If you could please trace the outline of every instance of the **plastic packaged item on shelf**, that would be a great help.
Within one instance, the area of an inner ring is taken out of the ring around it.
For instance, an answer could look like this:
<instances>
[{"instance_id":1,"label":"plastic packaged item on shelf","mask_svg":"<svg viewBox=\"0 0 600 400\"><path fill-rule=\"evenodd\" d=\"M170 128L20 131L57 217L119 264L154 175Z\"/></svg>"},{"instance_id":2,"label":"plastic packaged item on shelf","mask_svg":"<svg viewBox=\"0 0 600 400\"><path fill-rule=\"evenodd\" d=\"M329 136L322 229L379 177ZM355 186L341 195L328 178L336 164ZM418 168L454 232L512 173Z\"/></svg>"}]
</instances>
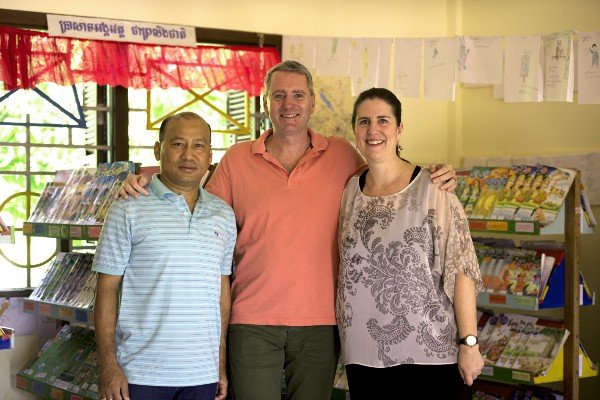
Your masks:
<instances>
[{"instance_id":1,"label":"plastic packaged item on shelf","mask_svg":"<svg viewBox=\"0 0 600 400\"><path fill-rule=\"evenodd\" d=\"M15 333L14 335L14 329L8 327L4 327L0 326L0 350L6 350L14 348L15 343L14 342Z\"/></svg>"}]
</instances>

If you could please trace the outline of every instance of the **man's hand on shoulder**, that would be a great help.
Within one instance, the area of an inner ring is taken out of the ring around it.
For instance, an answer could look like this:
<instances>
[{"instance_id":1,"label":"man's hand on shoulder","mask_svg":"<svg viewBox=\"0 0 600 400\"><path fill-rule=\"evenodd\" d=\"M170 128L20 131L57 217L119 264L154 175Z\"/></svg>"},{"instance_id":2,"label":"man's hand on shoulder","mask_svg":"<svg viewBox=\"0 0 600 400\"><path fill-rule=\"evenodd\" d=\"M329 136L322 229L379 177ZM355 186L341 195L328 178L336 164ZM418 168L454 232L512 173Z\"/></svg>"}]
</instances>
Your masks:
<instances>
[{"instance_id":1,"label":"man's hand on shoulder","mask_svg":"<svg viewBox=\"0 0 600 400\"><path fill-rule=\"evenodd\" d=\"M431 181L436 184L440 183L439 189L444 190L448 192L454 192L457 185L457 182L455 176L456 172L450 164L430 164L429 169L431 176Z\"/></svg>"},{"instance_id":2,"label":"man's hand on shoulder","mask_svg":"<svg viewBox=\"0 0 600 400\"><path fill-rule=\"evenodd\" d=\"M141 193L148 196L148 192L145 188L150 181L150 179L142 175L129 174L126 179L122 184L119 193L119 198L127 199L130 195L136 198Z\"/></svg>"}]
</instances>

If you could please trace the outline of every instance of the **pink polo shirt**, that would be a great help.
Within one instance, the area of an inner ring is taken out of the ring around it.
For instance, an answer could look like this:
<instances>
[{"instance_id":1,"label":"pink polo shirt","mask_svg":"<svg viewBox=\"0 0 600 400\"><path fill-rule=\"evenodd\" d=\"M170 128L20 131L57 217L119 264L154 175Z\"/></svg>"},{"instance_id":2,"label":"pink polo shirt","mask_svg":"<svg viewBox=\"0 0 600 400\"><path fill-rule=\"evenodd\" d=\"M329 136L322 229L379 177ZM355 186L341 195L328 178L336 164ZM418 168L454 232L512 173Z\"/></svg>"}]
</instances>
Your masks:
<instances>
[{"instance_id":1,"label":"pink polo shirt","mask_svg":"<svg viewBox=\"0 0 600 400\"><path fill-rule=\"evenodd\" d=\"M336 325L334 303L339 261L337 245L337 229L341 196L347 180L364 165L364 161L356 150L344 138L324 137L309 129L312 146L290 175L266 149L265 140L273 131L267 131L256 141L239 143L228 149L205 189L220 197L232 206L236 217L238 233L234 257L235 264L232 279L232 309L230 323L237 324L297 326Z\"/></svg>"}]
</instances>

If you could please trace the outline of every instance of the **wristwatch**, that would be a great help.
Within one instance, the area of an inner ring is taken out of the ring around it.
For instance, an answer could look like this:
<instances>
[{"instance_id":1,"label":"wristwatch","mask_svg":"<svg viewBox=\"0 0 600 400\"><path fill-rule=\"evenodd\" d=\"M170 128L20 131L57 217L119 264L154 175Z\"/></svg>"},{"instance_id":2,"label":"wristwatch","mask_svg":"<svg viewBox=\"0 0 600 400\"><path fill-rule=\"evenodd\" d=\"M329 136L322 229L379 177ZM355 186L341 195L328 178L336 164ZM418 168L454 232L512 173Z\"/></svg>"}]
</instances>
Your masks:
<instances>
[{"instance_id":1,"label":"wristwatch","mask_svg":"<svg viewBox=\"0 0 600 400\"><path fill-rule=\"evenodd\" d=\"M478 340L477 336L473 335L468 335L464 337L459 339L458 342L459 345L465 345L471 347L476 346L474 345L478 344Z\"/></svg>"}]
</instances>

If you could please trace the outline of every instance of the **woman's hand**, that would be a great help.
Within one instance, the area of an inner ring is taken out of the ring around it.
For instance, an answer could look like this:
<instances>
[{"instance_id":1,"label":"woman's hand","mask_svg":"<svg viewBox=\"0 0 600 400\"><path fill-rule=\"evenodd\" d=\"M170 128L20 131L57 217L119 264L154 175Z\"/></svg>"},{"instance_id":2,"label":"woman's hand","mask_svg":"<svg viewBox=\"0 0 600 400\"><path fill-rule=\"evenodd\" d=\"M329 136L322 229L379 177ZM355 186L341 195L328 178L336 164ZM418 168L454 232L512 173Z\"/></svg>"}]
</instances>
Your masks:
<instances>
[{"instance_id":1,"label":"woman's hand","mask_svg":"<svg viewBox=\"0 0 600 400\"><path fill-rule=\"evenodd\" d=\"M464 383L470 387L479 375L484 365L484 362L479 350L479 346L477 345L471 347L464 345L459 345L458 364L458 368Z\"/></svg>"}]
</instances>

